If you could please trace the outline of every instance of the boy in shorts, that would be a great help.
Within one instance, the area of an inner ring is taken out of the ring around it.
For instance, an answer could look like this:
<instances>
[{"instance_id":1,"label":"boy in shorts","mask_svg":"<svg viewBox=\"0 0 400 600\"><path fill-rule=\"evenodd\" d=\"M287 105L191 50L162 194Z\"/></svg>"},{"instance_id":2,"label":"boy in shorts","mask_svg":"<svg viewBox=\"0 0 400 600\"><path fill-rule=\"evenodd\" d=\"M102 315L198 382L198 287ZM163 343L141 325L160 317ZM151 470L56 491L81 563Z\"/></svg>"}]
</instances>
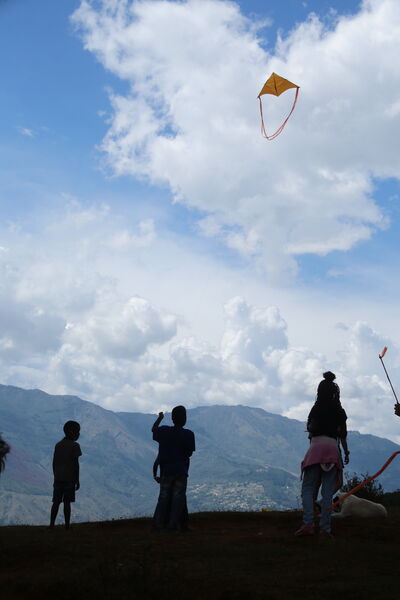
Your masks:
<instances>
[{"instance_id":1,"label":"boy in shorts","mask_svg":"<svg viewBox=\"0 0 400 600\"><path fill-rule=\"evenodd\" d=\"M54 527L60 504L64 502L64 508L65 528L70 529L71 503L75 501L75 492L80 488L79 477L79 458L82 454L80 446L76 441L80 435L80 425L75 421L67 421L64 426L65 437L55 445L53 460L53 472L54 476L53 497L53 502L51 510L50 528Z\"/></svg>"}]
</instances>

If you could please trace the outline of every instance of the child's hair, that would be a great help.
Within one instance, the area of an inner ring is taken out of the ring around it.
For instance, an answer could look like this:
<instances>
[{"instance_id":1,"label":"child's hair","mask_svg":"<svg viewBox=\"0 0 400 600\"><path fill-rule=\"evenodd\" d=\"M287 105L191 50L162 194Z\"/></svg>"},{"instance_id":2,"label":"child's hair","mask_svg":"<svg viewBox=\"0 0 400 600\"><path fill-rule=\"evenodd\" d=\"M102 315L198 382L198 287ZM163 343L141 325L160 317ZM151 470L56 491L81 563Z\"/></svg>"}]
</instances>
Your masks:
<instances>
[{"instance_id":1,"label":"child's hair","mask_svg":"<svg viewBox=\"0 0 400 600\"><path fill-rule=\"evenodd\" d=\"M334 381L336 379L336 375L332 372L330 371L328 371L323 373L323 378L328 381Z\"/></svg>"},{"instance_id":2,"label":"child's hair","mask_svg":"<svg viewBox=\"0 0 400 600\"><path fill-rule=\"evenodd\" d=\"M5 460L6 456L10 451L10 446L0 437L0 472L4 471L5 465Z\"/></svg>"},{"instance_id":3,"label":"child's hair","mask_svg":"<svg viewBox=\"0 0 400 600\"><path fill-rule=\"evenodd\" d=\"M330 371L328 371L323 374L324 379L319 383L317 391L317 402L332 401L340 407L340 389L338 385L334 382L336 375Z\"/></svg>"},{"instance_id":4,"label":"child's hair","mask_svg":"<svg viewBox=\"0 0 400 600\"><path fill-rule=\"evenodd\" d=\"M186 421L186 409L185 407L180 405L173 408L171 415L174 425L182 426L185 425Z\"/></svg>"},{"instance_id":5,"label":"child's hair","mask_svg":"<svg viewBox=\"0 0 400 600\"><path fill-rule=\"evenodd\" d=\"M71 439L75 437L80 431L80 425L78 422L70 420L65 423L63 428L66 438Z\"/></svg>"}]
</instances>

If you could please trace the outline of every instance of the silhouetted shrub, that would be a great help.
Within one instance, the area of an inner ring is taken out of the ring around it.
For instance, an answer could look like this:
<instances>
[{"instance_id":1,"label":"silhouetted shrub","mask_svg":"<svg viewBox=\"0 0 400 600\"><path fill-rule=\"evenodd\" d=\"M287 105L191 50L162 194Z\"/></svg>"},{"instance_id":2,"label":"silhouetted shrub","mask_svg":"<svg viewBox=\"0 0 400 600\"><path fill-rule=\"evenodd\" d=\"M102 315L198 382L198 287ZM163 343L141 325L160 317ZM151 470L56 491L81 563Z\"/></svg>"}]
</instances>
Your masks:
<instances>
[{"instance_id":1,"label":"silhouetted shrub","mask_svg":"<svg viewBox=\"0 0 400 600\"><path fill-rule=\"evenodd\" d=\"M381 503L383 497L385 493L382 485L376 480L373 480L356 492L356 496L367 499L372 501ZM367 473L359 475L355 474L354 473L352 477L346 476L346 481L342 488L342 491L345 492L349 491L371 476Z\"/></svg>"}]
</instances>

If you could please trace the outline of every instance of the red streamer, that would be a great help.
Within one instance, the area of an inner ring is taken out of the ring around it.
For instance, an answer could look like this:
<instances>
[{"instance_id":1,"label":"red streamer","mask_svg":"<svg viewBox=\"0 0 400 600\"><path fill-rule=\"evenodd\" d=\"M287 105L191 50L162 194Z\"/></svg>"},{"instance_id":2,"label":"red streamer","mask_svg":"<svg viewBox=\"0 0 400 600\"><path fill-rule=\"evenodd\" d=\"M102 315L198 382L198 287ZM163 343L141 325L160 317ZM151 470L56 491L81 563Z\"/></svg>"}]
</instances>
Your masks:
<instances>
[{"instance_id":1,"label":"red streamer","mask_svg":"<svg viewBox=\"0 0 400 600\"><path fill-rule=\"evenodd\" d=\"M259 96L260 107L261 123L261 132L264 138L270 141L276 138L283 130L286 124L294 110L297 102L299 92L299 88L296 88L295 98L291 109L288 115L280 127L272 134L268 135L266 131L263 117L263 113L261 96Z\"/></svg>"},{"instance_id":2,"label":"red streamer","mask_svg":"<svg viewBox=\"0 0 400 600\"><path fill-rule=\"evenodd\" d=\"M338 504L344 501L348 497L366 485L380 475L400 452L400 451L395 451L384 464L379 471L359 484L347 493L334 503L325 509L326 510L332 509Z\"/></svg>"}]
</instances>

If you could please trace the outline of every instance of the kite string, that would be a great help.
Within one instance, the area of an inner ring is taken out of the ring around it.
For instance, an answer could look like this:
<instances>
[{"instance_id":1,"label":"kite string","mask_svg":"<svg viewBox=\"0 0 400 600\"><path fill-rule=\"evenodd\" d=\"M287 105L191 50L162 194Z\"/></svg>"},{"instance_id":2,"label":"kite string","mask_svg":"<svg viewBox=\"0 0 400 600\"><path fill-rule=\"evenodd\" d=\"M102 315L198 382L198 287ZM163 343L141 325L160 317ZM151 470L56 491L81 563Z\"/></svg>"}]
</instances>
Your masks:
<instances>
[{"instance_id":1,"label":"kite string","mask_svg":"<svg viewBox=\"0 0 400 600\"><path fill-rule=\"evenodd\" d=\"M395 451L384 464L379 471L359 484L335 502L324 510L329 510L333 508L338 504L345 500L348 497L366 485L377 477L383 472L396 456L400 454L400 451Z\"/></svg>"},{"instance_id":2,"label":"kite string","mask_svg":"<svg viewBox=\"0 0 400 600\"><path fill-rule=\"evenodd\" d=\"M267 139L269 139L265 129L265 126L263 116L262 101L260 95L259 97L260 110L261 122L261 132L263 136Z\"/></svg>"},{"instance_id":3,"label":"kite string","mask_svg":"<svg viewBox=\"0 0 400 600\"><path fill-rule=\"evenodd\" d=\"M259 96L260 109L261 121L261 133L267 140L271 141L277 137L283 130L286 124L294 110L297 102L299 91L298 86L296 89L295 98L291 109L288 115L284 121L278 129L274 133L269 136L266 131L263 117L263 113L261 96Z\"/></svg>"}]
</instances>

